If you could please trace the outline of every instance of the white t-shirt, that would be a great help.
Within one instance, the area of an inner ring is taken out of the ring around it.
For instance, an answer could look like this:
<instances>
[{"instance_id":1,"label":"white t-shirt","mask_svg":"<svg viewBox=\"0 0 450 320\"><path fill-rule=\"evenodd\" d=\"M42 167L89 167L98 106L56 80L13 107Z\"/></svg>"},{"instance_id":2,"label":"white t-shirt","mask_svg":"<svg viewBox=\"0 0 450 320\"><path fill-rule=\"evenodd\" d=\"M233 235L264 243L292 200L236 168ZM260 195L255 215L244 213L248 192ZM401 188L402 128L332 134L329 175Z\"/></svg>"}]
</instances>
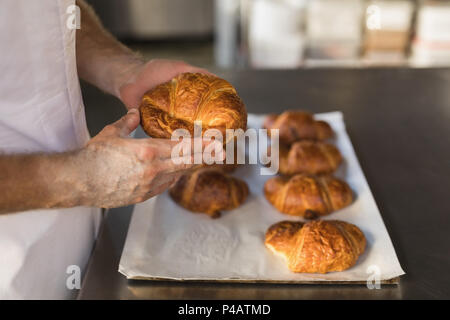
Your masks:
<instances>
[{"instance_id":1,"label":"white t-shirt","mask_svg":"<svg viewBox=\"0 0 450 320\"><path fill-rule=\"evenodd\" d=\"M0 154L40 152L58 152L75 149L84 145L89 139L76 66L75 43L76 30L68 27L67 19L71 19L69 6L74 5L75 0L1 0L0 5ZM100 210L95 208L77 207L72 209L41 210L31 211L0 216L0 299L63 299L75 295L66 285L67 278L76 275L76 265L83 271L88 260L96 235L100 218ZM77 283L71 277L69 283Z\"/></svg>"}]
</instances>

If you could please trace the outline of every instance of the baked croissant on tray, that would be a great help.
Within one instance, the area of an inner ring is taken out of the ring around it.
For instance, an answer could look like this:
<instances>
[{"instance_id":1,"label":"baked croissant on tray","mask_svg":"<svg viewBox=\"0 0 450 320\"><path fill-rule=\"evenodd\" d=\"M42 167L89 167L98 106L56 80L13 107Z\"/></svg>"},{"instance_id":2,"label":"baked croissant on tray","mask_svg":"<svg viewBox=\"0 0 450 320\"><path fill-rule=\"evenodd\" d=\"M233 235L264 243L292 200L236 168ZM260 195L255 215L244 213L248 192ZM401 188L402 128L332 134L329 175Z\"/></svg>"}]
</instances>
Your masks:
<instances>
[{"instance_id":1,"label":"baked croissant on tray","mask_svg":"<svg viewBox=\"0 0 450 320\"><path fill-rule=\"evenodd\" d=\"M246 130L247 124L247 113L244 105L233 86L225 80L211 75L196 73L182 73L166 83L161 84L150 90L143 97L140 109L142 129L150 136L156 138L171 138L172 132L177 129L186 129L193 138L194 130L194 121L201 121L203 132L209 129L219 129L225 137L225 129L241 129Z\"/></svg>"},{"instance_id":2,"label":"baked croissant on tray","mask_svg":"<svg viewBox=\"0 0 450 320\"><path fill-rule=\"evenodd\" d=\"M331 176L322 176L318 177L304 174L298 174L291 177L274 177L266 181L264 188L264 193L267 200L279 211L286 214L312 219L332 213L351 204L353 200L353 193L348 184L341 180Z\"/></svg>"},{"instance_id":3,"label":"baked croissant on tray","mask_svg":"<svg viewBox=\"0 0 450 320\"><path fill-rule=\"evenodd\" d=\"M181 206L193 212L205 213L214 218L219 218L222 210L231 210L237 208L244 202L248 195L249 191L247 184L243 181L233 177L220 170L209 168L200 168L187 175L182 176L176 184L170 189L169 193L172 199Z\"/></svg>"},{"instance_id":4,"label":"baked croissant on tray","mask_svg":"<svg viewBox=\"0 0 450 320\"><path fill-rule=\"evenodd\" d=\"M267 231L265 237L265 245L269 250L285 259L288 267L291 271L299 273L326 273L346 270L354 265L361 254L365 251L366 243L366 239L362 231L356 226L346 222L334 220L332 221L318 220L305 223L301 222L287 221L282 221L271 226Z\"/></svg>"},{"instance_id":5,"label":"baked croissant on tray","mask_svg":"<svg viewBox=\"0 0 450 320\"><path fill-rule=\"evenodd\" d=\"M333 132L329 124L324 121L316 121L311 113L300 111L286 111L279 115L273 114L267 116L263 125L263 128L268 129L268 133L270 136L270 129L278 129L280 142L286 144L291 144L297 141L305 139L314 140L323 140L331 138L333 136Z\"/></svg>"},{"instance_id":6,"label":"baked croissant on tray","mask_svg":"<svg viewBox=\"0 0 450 320\"><path fill-rule=\"evenodd\" d=\"M338 167L342 161L342 157L340 152L334 145L324 142L307 140L303 140L294 143L290 146L282 145L279 146L279 173L286 175L293 175L299 173L316 174L328 174L334 172Z\"/></svg>"}]
</instances>

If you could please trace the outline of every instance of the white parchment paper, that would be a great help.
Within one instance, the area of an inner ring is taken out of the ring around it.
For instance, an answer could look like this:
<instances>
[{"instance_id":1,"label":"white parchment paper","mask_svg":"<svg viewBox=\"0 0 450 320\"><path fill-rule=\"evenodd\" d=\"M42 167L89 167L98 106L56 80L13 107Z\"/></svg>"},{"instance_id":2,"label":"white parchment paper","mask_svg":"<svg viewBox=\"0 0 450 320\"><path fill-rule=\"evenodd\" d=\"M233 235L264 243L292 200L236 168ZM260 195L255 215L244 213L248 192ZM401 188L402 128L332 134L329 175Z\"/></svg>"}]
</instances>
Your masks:
<instances>
[{"instance_id":1,"label":"white parchment paper","mask_svg":"<svg viewBox=\"0 0 450 320\"><path fill-rule=\"evenodd\" d=\"M261 176L259 165L243 165L232 174L246 181L250 189L249 198L242 206L232 211L224 212L220 219L212 219L203 214L194 214L180 207L170 199L167 192L135 206L119 267L119 271L130 279L154 279L244 281L269 281L292 282L327 281L366 281L370 275L378 277L382 280L388 280L404 274L384 224L345 129L342 112L316 114L316 118L326 120L332 127L337 137L332 141L342 153L344 160L336 175L346 181L356 194L356 199L352 205L329 215L324 219L337 219L355 224L363 231L367 239L366 251L359 259L355 266L345 271L325 274L297 274L290 271L283 260L267 250L264 245L264 234L269 226L281 220L301 220L301 218L292 217L280 213L270 205L263 195L263 184L270 176ZM264 116L248 115L249 127L257 128L261 127Z\"/></svg>"}]
</instances>

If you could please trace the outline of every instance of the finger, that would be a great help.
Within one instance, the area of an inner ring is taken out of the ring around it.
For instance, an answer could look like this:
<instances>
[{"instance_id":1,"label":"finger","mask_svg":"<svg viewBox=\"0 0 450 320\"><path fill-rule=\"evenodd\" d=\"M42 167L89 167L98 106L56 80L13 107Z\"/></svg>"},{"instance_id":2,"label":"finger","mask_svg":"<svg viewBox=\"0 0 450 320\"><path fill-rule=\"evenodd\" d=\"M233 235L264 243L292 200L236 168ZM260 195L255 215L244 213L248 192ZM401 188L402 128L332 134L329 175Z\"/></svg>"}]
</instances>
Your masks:
<instances>
[{"instance_id":1,"label":"finger","mask_svg":"<svg viewBox=\"0 0 450 320\"><path fill-rule=\"evenodd\" d=\"M146 185L141 186L150 190L142 196L138 202L142 202L156 195L161 193L170 188L174 186L183 174L179 173L168 173L170 174L165 174L155 178Z\"/></svg>"},{"instance_id":2,"label":"finger","mask_svg":"<svg viewBox=\"0 0 450 320\"><path fill-rule=\"evenodd\" d=\"M145 93L145 89L138 86L136 86L131 83L127 83L122 86L119 90L119 96L122 101L126 106L129 109L134 108L138 108L141 102L142 96Z\"/></svg>"},{"instance_id":3,"label":"finger","mask_svg":"<svg viewBox=\"0 0 450 320\"><path fill-rule=\"evenodd\" d=\"M140 121L140 117L139 110L135 108L133 108L129 110L127 114L120 119L111 125L116 128L119 135L123 137L127 136L138 127Z\"/></svg>"},{"instance_id":4,"label":"finger","mask_svg":"<svg viewBox=\"0 0 450 320\"><path fill-rule=\"evenodd\" d=\"M177 172L182 173L186 173L188 170L197 168L202 166L204 164L200 161L195 161L194 155L185 156L176 158L169 158L164 160L160 160L157 165L157 170L164 173L173 173ZM196 160L201 160L200 158Z\"/></svg>"},{"instance_id":5,"label":"finger","mask_svg":"<svg viewBox=\"0 0 450 320\"><path fill-rule=\"evenodd\" d=\"M188 71L191 72L196 72L209 75L212 76L216 77L218 76L214 74L207 70L207 69L195 67L193 67Z\"/></svg>"},{"instance_id":6,"label":"finger","mask_svg":"<svg viewBox=\"0 0 450 320\"><path fill-rule=\"evenodd\" d=\"M179 156L178 151L174 147L171 157L164 159L160 159L158 165L158 169L165 172L172 172L183 171L198 167L204 164L205 160L209 161L208 164L213 164L211 163L217 161L222 162L225 158L225 153L222 145L220 142L212 140L212 141L203 142L204 145L213 147L208 151L212 152L206 152L207 150L201 150L198 152L193 152L190 154Z\"/></svg>"},{"instance_id":7,"label":"finger","mask_svg":"<svg viewBox=\"0 0 450 320\"><path fill-rule=\"evenodd\" d=\"M178 61L179 65L178 70L179 73L187 73L185 72L200 73L205 74L217 77L217 76L206 69L194 66L186 63L182 61Z\"/></svg>"}]
</instances>

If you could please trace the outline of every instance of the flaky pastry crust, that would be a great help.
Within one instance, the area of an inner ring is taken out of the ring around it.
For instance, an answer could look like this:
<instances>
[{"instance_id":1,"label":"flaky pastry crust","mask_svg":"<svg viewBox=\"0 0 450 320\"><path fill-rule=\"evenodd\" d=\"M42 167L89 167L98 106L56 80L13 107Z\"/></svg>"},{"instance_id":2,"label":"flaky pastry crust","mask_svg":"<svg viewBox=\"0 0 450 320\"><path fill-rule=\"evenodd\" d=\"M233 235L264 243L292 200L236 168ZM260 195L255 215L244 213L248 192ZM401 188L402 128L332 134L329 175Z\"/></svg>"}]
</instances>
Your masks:
<instances>
[{"instance_id":1,"label":"flaky pastry crust","mask_svg":"<svg viewBox=\"0 0 450 320\"><path fill-rule=\"evenodd\" d=\"M346 222L334 220L330 221L321 221L317 220L306 223L289 221L282 221L271 226L267 231L265 237L265 244L268 249L285 259L290 270L294 272L303 273L326 273L346 270L354 265L359 257L364 252L366 245L366 240L362 231L356 226Z\"/></svg>"}]
</instances>

